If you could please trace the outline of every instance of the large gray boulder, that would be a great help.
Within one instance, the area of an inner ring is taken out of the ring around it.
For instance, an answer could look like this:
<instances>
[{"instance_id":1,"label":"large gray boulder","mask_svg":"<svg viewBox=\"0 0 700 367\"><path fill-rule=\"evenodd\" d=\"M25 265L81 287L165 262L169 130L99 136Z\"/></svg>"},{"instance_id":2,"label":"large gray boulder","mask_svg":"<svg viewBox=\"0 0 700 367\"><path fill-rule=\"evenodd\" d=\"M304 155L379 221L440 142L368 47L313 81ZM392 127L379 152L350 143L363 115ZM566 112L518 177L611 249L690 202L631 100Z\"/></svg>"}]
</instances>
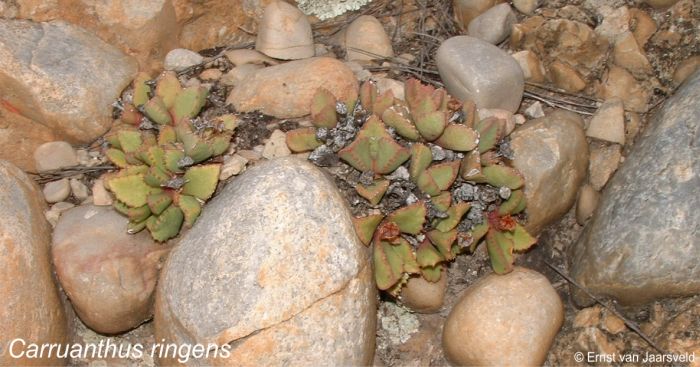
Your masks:
<instances>
[{"instance_id":1,"label":"large gray boulder","mask_svg":"<svg viewBox=\"0 0 700 367\"><path fill-rule=\"evenodd\" d=\"M177 343L213 343L221 347L219 352L229 348L230 354L187 361L191 363L238 365L368 365L373 357L376 316L376 292L367 250L356 237L350 215L343 200L331 180L312 164L294 157L287 157L266 162L251 168L225 187L206 207L194 227L172 251L162 273L156 298L155 324L156 340ZM162 358L160 362L166 365L178 363L175 359Z\"/></svg>"},{"instance_id":2,"label":"large gray boulder","mask_svg":"<svg viewBox=\"0 0 700 367\"><path fill-rule=\"evenodd\" d=\"M0 98L24 116L53 129L54 133L73 143L83 143L90 142L106 132L112 123L112 104L137 71L137 62L114 47L107 44L94 35L76 26L63 22L35 23L31 21L0 19Z\"/></svg>"},{"instance_id":3,"label":"large gray boulder","mask_svg":"<svg viewBox=\"0 0 700 367\"><path fill-rule=\"evenodd\" d=\"M599 207L579 240L571 250L571 275L586 288L599 295L610 296L625 304L639 304L665 297L694 295L700 292L700 159L700 72L696 72L677 92L654 117L645 131L603 193ZM574 289L575 301L583 306L591 303L590 298Z\"/></svg>"}]
</instances>

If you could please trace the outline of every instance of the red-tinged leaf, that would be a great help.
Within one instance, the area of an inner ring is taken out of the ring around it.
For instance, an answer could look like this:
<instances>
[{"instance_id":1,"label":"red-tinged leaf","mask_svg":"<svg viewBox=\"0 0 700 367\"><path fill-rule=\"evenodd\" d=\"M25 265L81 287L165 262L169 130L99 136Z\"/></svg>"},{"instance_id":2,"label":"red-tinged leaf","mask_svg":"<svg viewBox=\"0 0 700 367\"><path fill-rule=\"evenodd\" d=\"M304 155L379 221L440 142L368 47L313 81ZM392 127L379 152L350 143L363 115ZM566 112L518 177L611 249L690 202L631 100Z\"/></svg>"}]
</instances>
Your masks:
<instances>
[{"instance_id":1,"label":"red-tinged leaf","mask_svg":"<svg viewBox=\"0 0 700 367\"><path fill-rule=\"evenodd\" d=\"M447 232L443 232L436 230L431 231L426 234L428 238L435 246L446 260L449 261L453 260L457 254L452 252L453 245L457 238L457 229L452 230Z\"/></svg>"},{"instance_id":2,"label":"red-tinged leaf","mask_svg":"<svg viewBox=\"0 0 700 367\"><path fill-rule=\"evenodd\" d=\"M476 131L462 124L448 124L445 128L442 134L435 142L438 145L444 148L456 151L466 152L472 150L477 147L478 137Z\"/></svg>"},{"instance_id":3,"label":"red-tinged leaf","mask_svg":"<svg viewBox=\"0 0 700 367\"><path fill-rule=\"evenodd\" d=\"M306 128L301 128L289 131L286 134L286 143L290 150L296 153L311 151L324 144L316 138L316 129L312 127L308 127Z\"/></svg>"},{"instance_id":4,"label":"red-tinged leaf","mask_svg":"<svg viewBox=\"0 0 700 367\"><path fill-rule=\"evenodd\" d=\"M464 214L468 212L471 207L470 203L464 202L458 202L448 209L447 213L449 217L442 219L438 220L435 226L436 229L443 232L447 232L453 229L458 225L462 218Z\"/></svg>"},{"instance_id":5,"label":"red-tinged leaf","mask_svg":"<svg viewBox=\"0 0 700 367\"><path fill-rule=\"evenodd\" d=\"M493 230L489 230L486 236L486 242L489 255L494 272L498 274L506 274L512 271L514 259L512 252L512 247L508 250L507 244L499 240L497 231Z\"/></svg>"},{"instance_id":6,"label":"red-tinged leaf","mask_svg":"<svg viewBox=\"0 0 700 367\"><path fill-rule=\"evenodd\" d=\"M357 235L360 240L363 244L368 246L372 239L374 233L377 227L384 217L384 214L373 214L363 217L353 218L353 224Z\"/></svg>"},{"instance_id":7,"label":"red-tinged leaf","mask_svg":"<svg viewBox=\"0 0 700 367\"><path fill-rule=\"evenodd\" d=\"M371 185L367 186L360 184L356 185L355 188L358 194L369 201L371 205L377 205L381 200L383 196L386 192L390 184L389 180L384 179L380 179L374 181Z\"/></svg>"},{"instance_id":8,"label":"red-tinged leaf","mask_svg":"<svg viewBox=\"0 0 700 367\"><path fill-rule=\"evenodd\" d=\"M445 260L445 259L436 248L432 245L430 241L426 239L419 245L416 251L416 257L417 261L421 268L426 267L433 267L439 263Z\"/></svg>"},{"instance_id":9,"label":"red-tinged leaf","mask_svg":"<svg viewBox=\"0 0 700 367\"><path fill-rule=\"evenodd\" d=\"M387 216L387 221L393 222L397 224L402 232L415 235L422 231L425 221L425 217L427 213L427 209L423 200L396 210Z\"/></svg>"}]
</instances>

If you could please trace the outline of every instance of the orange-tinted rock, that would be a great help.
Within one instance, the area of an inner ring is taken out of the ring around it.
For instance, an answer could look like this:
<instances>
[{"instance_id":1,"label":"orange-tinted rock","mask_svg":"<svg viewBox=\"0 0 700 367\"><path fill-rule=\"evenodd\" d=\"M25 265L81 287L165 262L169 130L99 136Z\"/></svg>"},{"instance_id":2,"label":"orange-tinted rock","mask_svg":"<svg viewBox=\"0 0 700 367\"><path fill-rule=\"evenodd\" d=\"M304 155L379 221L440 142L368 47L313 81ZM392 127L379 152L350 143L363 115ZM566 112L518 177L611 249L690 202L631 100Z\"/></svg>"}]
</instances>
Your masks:
<instances>
[{"instance_id":1,"label":"orange-tinted rock","mask_svg":"<svg viewBox=\"0 0 700 367\"><path fill-rule=\"evenodd\" d=\"M299 60L258 70L242 80L239 88L234 88L227 99L227 103L232 103L237 110L242 112L259 111L280 118L290 118L308 115L312 97L319 87L324 87L340 100L344 100L350 96L356 95L359 87L354 74L346 65L335 59L324 57L316 57L303 60Z\"/></svg>"},{"instance_id":2,"label":"orange-tinted rock","mask_svg":"<svg viewBox=\"0 0 700 367\"><path fill-rule=\"evenodd\" d=\"M169 50L177 47L180 27L177 23L176 11L170 0L151 0L147 1L131 0L113 0L101 1L79 0L59 0L48 1L26 0L17 0L20 10L17 16L21 19L29 19L39 22L55 20L62 20L88 30L104 41L118 48L123 52L135 58L139 63L141 70L158 70L162 64L162 59Z\"/></svg>"},{"instance_id":3,"label":"orange-tinted rock","mask_svg":"<svg viewBox=\"0 0 700 367\"><path fill-rule=\"evenodd\" d=\"M625 109L637 112L645 112L648 108L647 103L649 99L651 92L639 82L625 69L617 66L612 65L606 74L603 75L602 82L598 88L598 96L606 100L616 98L622 99Z\"/></svg>"},{"instance_id":4,"label":"orange-tinted rock","mask_svg":"<svg viewBox=\"0 0 700 367\"><path fill-rule=\"evenodd\" d=\"M79 317L87 326L101 333L114 334L130 330L152 317L153 294L158 276L161 258L167 254L169 247L154 242L146 230L134 235L127 233L128 219L115 211L110 207L103 206L84 205L68 210L62 214L54 231L52 249L53 260L58 278Z\"/></svg>"},{"instance_id":5,"label":"orange-tinted rock","mask_svg":"<svg viewBox=\"0 0 700 367\"><path fill-rule=\"evenodd\" d=\"M255 45L255 49L268 56L280 59L289 60L293 60L306 58L314 56L315 51L311 26L306 16L297 7L280 0L272 2L266 6L262 17L258 25L258 30Z\"/></svg>"},{"instance_id":6,"label":"orange-tinted rock","mask_svg":"<svg viewBox=\"0 0 700 367\"><path fill-rule=\"evenodd\" d=\"M22 366L27 365L63 365L67 362L54 356L34 359L25 357L13 358L6 343L16 339L21 339L26 343L46 344L67 342L67 325L66 318L53 277L49 249L51 229L44 216L45 205L41 193L33 182L18 168L6 161L0 161L0 233L0 295L3 305L0 309L0 322L2 329L0 340L0 365ZM16 344L12 350L16 357L27 349L26 345Z\"/></svg>"},{"instance_id":7,"label":"orange-tinted rock","mask_svg":"<svg viewBox=\"0 0 700 367\"><path fill-rule=\"evenodd\" d=\"M471 21L495 5L504 2L501 0L455 0L453 3L453 9L458 25L465 31L466 31Z\"/></svg>"},{"instance_id":8,"label":"orange-tinted rock","mask_svg":"<svg viewBox=\"0 0 700 367\"><path fill-rule=\"evenodd\" d=\"M539 366L543 364L556 335L563 323L564 313L563 306L559 296L546 277L532 270L516 267L511 273L504 275L492 274L481 279L467 289L453 308L445 322L443 333L443 345L447 359L456 365L467 365L484 366L489 365L512 366Z\"/></svg>"},{"instance_id":9,"label":"orange-tinted rock","mask_svg":"<svg viewBox=\"0 0 700 367\"><path fill-rule=\"evenodd\" d=\"M7 109L0 107L0 159L6 160L14 164L25 171L36 172L35 159L34 161L33 154L37 147L47 142L58 140L53 132L45 126L28 119Z\"/></svg>"},{"instance_id":10,"label":"orange-tinted rock","mask_svg":"<svg viewBox=\"0 0 700 367\"><path fill-rule=\"evenodd\" d=\"M137 69L137 62L114 47L105 43L90 33L73 25L62 22L36 23L29 21L0 19L0 99L5 106L10 105L20 114L48 127L57 135L72 143L92 141L107 131L112 122L112 104L131 80Z\"/></svg>"}]
</instances>

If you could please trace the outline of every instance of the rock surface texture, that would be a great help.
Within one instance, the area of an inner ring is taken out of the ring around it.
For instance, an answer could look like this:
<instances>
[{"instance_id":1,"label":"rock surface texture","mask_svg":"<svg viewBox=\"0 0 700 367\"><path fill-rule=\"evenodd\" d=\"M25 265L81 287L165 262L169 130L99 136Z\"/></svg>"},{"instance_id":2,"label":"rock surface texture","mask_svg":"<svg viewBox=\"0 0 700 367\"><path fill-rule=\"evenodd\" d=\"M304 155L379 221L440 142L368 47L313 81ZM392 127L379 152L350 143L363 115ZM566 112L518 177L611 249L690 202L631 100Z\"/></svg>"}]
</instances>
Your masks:
<instances>
[{"instance_id":1,"label":"rock surface texture","mask_svg":"<svg viewBox=\"0 0 700 367\"><path fill-rule=\"evenodd\" d=\"M257 70L241 81L242 87L234 88L226 101L233 104L237 111L246 112L258 111L280 118L286 118L301 117L309 114L310 105L313 95L319 87L324 87L340 100L344 100L352 95L356 95L359 87L354 74L347 66L340 61L326 57L316 57L307 59L294 61Z\"/></svg>"},{"instance_id":2,"label":"rock surface texture","mask_svg":"<svg viewBox=\"0 0 700 367\"><path fill-rule=\"evenodd\" d=\"M375 288L368 252L355 235L350 215L336 188L321 171L309 163L292 156L266 162L249 169L228 185L207 206L195 226L172 251L162 273L157 294L155 319L156 339L179 343L199 343L232 344L229 359L201 360L203 364L250 365L368 365L373 358L376 319ZM160 360L170 366L175 360Z\"/></svg>"},{"instance_id":3,"label":"rock surface texture","mask_svg":"<svg viewBox=\"0 0 700 367\"><path fill-rule=\"evenodd\" d=\"M505 275L492 274L480 280L468 288L453 308L445 323L443 331L443 345L447 358L456 365L485 366L541 366L553 341L563 322L564 315L562 303L556 291L545 277L535 271L520 267L516 267L513 272Z\"/></svg>"},{"instance_id":4,"label":"rock surface texture","mask_svg":"<svg viewBox=\"0 0 700 367\"><path fill-rule=\"evenodd\" d=\"M515 157L513 164L525 177L525 192L527 203L528 220L526 226L530 233L537 234L547 225L555 221L565 214L575 203L578 189L586 175L588 164L588 146L583 128L583 122L578 115L561 110L557 110L544 117L529 121L511 133L511 144Z\"/></svg>"},{"instance_id":5,"label":"rock surface texture","mask_svg":"<svg viewBox=\"0 0 700 367\"><path fill-rule=\"evenodd\" d=\"M437 51L436 58L437 67L449 93L458 99L474 101L479 108L498 108L513 112L517 111L521 101L524 89L524 75L519 63L511 56L497 47L487 42L468 36L457 36L444 41Z\"/></svg>"},{"instance_id":6,"label":"rock surface texture","mask_svg":"<svg viewBox=\"0 0 700 367\"><path fill-rule=\"evenodd\" d=\"M93 35L75 26L62 22L37 23L18 20L0 20L0 99L24 116L44 125L71 142L90 142L107 131L111 123L112 104L137 71L137 62Z\"/></svg>"},{"instance_id":7,"label":"rock surface texture","mask_svg":"<svg viewBox=\"0 0 700 367\"><path fill-rule=\"evenodd\" d=\"M160 261L168 252L169 247L154 242L146 230L134 235L127 233L128 219L109 207L103 206L85 205L70 209L62 214L54 231L52 249L53 260L59 280L78 315L87 326L101 333L113 334L129 330L141 324L152 316L153 294L158 276Z\"/></svg>"},{"instance_id":8,"label":"rock surface texture","mask_svg":"<svg viewBox=\"0 0 700 367\"><path fill-rule=\"evenodd\" d=\"M44 344L67 342L67 327L66 318L52 274L49 247L51 229L43 214L45 207L40 191L28 177L15 166L5 161L0 161L0 293L2 297L2 307L0 307L0 322L2 329L0 336L0 366L33 365L64 365L65 361L54 358L13 358L6 348L11 340L18 338L30 343ZM15 347L17 352L23 349L20 345Z\"/></svg>"},{"instance_id":9,"label":"rock surface texture","mask_svg":"<svg viewBox=\"0 0 700 367\"><path fill-rule=\"evenodd\" d=\"M264 54L274 58L290 60L307 58L314 55L314 48L312 30L306 16L299 9L292 5L282 1L274 1L266 7L260 23L256 41L256 49Z\"/></svg>"},{"instance_id":10,"label":"rock surface texture","mask_svg":"<svg viewBox=\"0 0 700 367\"><path fill-rule=\"evenodd\" d=\"M571 252L571 275L584 286L596 294L614 297L624 304L640 304L664 297L690 295L700 293L700 213L697 209L700 199L700 138L699 132L700 110L700 73L695 73L662 108L627 156L624 163L610 181L602 195L599 208ZM576 301L581 304L591 303L588 297L572 289Z\"/></svg>"}]
</instances>

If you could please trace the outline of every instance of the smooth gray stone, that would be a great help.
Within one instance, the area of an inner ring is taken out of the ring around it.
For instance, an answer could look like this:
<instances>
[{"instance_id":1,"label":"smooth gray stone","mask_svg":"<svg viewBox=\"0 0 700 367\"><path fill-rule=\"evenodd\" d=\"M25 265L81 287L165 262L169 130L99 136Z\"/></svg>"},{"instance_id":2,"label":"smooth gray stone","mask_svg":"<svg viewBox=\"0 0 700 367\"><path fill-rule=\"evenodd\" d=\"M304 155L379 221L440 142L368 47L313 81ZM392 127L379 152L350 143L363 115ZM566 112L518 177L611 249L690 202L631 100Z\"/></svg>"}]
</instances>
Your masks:
<instances>
[{"instance_id":1,"label":"smooth gray stone","mask_svg":"<svg viewBox=\"0 0 700 367\"><path fill-rule=\"evenodd\" d=\"M624 163L608 184L602 196L599 207L577 243L570 250L571 276L594 294L613 297L623 304L642 304L666 297L695 295L700 293L700 179L700 72L696 72L676 93L654 117L645 132L626 158ZM572 287L575 300L579 305L589 305L592 300L583 293Z\"/></svg>"},{"instance_id":2,"label":"smooth gray stone","mask_svg":"<svg viewBox=\"0 0 700 367\"><path fill-rule=\"evenodd\" d=\"M436 60L439 73L449 93L460 100L471 100L475 102L478 108L497 108L515 112L519 107L524 90L524 75L517 61L509 54L490 43L468 36L457 36L444 41L437 51Z\"/></svg>"}]
</instances>

